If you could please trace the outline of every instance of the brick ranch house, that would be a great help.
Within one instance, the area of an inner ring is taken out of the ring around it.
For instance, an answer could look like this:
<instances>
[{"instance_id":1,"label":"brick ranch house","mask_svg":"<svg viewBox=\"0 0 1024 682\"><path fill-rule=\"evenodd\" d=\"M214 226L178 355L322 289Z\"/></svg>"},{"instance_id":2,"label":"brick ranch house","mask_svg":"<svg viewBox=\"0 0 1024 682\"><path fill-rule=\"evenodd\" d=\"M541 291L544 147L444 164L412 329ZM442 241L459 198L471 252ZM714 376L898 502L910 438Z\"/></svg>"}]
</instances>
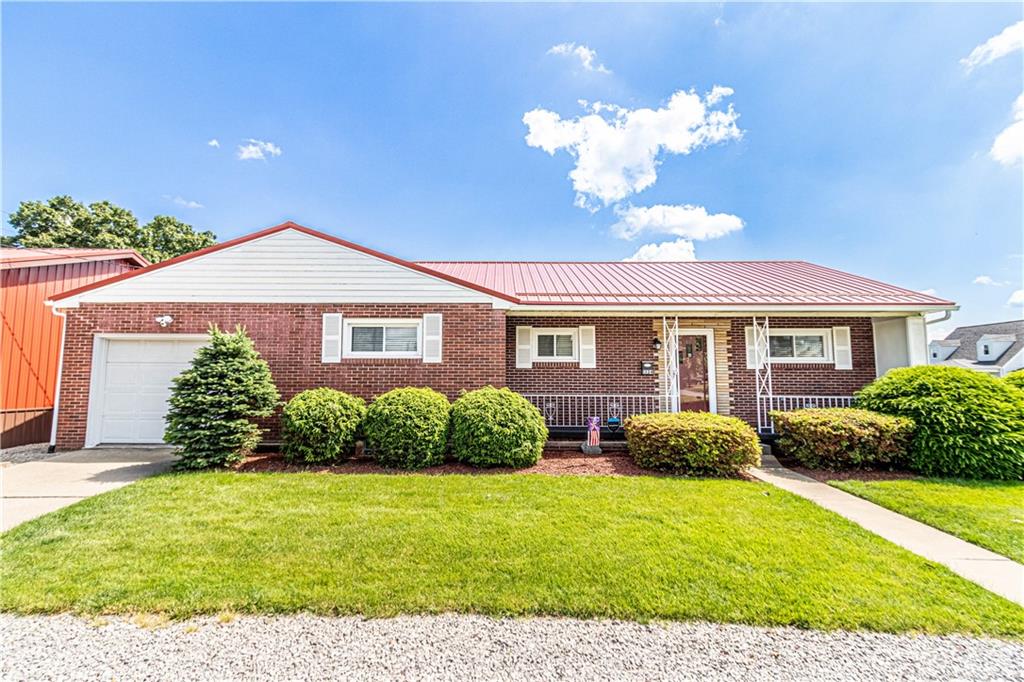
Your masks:
<instances>
[{"instance_id":1,"label":"brick ranch house","mask_svg":"<svg viewBox=\"0 0 1024 682\"><path fill-rule=\"evenodd\" d=\"M397 386L429 386L455 399L461 391L490 384L520 391L539 407L553 430L581 428L587 416L610 418L661 410L704 410L737 416L768 433L767 411L814 405L849 405L854 392L892 367L928 363L924 314L957 309L953 302L800 261L575 263L563 262L409 262L291 223L287 223L53 297L49 303L65 324L54 444L60 450L111 443L161 443L170 379L186 367L211 322L228 329L244 324L269 366L284 400L307 388L329 386L369 398ZM277 422L270 421L268 440L277 439Z\"/></svg>"}]
</instances>

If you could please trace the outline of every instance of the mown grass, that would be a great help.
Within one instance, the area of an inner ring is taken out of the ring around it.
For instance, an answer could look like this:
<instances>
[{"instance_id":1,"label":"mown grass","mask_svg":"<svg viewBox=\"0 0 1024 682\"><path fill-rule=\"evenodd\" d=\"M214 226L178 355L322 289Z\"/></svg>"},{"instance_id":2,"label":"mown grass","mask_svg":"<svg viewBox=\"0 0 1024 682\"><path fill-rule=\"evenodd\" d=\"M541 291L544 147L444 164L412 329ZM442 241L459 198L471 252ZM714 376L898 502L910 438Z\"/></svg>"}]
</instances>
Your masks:
<instances>
[{"instance_id":1,"label":"mown grass","mask_svg":"<svg viewBox=\"0 0 1024 682\"><path fill-rule=\"evenodd\" d=\"M402 613L471 612L495 615L541 614L632 619L687 619L814 628L863 628L882 631L960 632L1024 637L1024 610L801 499L765 485L740 481L657 478L552 477L539 475L431 476L200 473L163 475L84 501L0 535L0 609L17 612L162 613L174 617L225 612L392 615Z\"/></svg>"},{"instance_id":2,"label":"mown grass","mask_svg":"<svg viewBox=\"0 0 1024 682\"><path fill-rule=\"evenodd\" d=\"M972 481L953 479L914 479L910 480L865 482L853 480L830 482L834 486L1020 562L1024 562L1024 482Z\"/></svg>"}]
</instances>

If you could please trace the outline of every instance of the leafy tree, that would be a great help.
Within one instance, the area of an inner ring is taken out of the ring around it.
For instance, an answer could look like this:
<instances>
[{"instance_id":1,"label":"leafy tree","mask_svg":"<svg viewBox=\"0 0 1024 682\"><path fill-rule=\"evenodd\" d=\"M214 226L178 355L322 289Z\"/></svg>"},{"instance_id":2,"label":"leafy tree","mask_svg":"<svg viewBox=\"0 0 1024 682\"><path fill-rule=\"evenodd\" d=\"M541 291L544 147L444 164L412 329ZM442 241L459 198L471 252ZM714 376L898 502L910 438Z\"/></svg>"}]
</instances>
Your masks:
<instances>
[{"instance_id":1,"label":"leafy tree","mask_svg":"<svg viewBox=\"0 0 1024 682\"><path fill-rule=\"evenodd\" d=\"M253 420L271 416L280 399L267 364L260 356L244 329L239 326L234 333L221 332L215 324L210 326L210 344L199 349L189 368L174 379L164 441L176 446L180 458L176 467L183 469L198 469L238 463L260 443L262 430Z\"/></svg>"},{"instance_id":2,"label":"leafy tree","mask_svg":"<svg viewBox=\"0 0 1024 682\"><path fill-rule=\"evenodd\" d=\"M30 248L58 248L62 247L91 248L135 249L151 262L156 262L215 244L215 236L211 231L198 232L191 226L171 216L157 216L141 227L132 212L107 201L96 202L87 206L68 196L56 196L45 202L36 201L22 202L8 220L15 233L0 240L3 246L18 246Z\"/></svg>"}]
</instances>

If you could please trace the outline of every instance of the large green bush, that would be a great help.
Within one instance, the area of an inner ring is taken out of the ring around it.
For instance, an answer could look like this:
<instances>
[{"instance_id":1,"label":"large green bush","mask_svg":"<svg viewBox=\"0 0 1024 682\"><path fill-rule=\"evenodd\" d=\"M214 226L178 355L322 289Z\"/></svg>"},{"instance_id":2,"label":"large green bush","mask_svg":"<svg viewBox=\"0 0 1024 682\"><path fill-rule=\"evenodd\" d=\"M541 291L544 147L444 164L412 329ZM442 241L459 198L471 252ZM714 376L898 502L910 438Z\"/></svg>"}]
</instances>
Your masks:
<instances>
[{"instance_id":1,"label":"large green bush","mask_svg":"<svg viewBox=\"0 0 1024 682\"><path fill-rule=\"evenodd\" d=\"M548 437L548 431L540 411L521 395L506 388L486 387L463 394L452 405L452 451L458 460L477 466L489 467L494 466L524 467L533 465L539 460Z\"/></svg>"},{"instance_id":2,"label":"large green bush","mask_svg":"<svg viewBox=\"0 0 1024 682\"><path fill-rule=\"evenodd\" d=\"M914 425L910 419L886 415L855 408L828 408L824 409L804 409L788 412L775 412L771 414L779 438L778 443L782 450L809 468L841 469L877 465L899 465L905 463Z\"/></svg>"},{"instance_id":3,"label":"large green bush","mask_svg":"<svg viewBox=\"0 0 1024 682\"><path fill-rule=\"evenodd\" d=\"M858 393L857 398L860 407L888 414L909 417L917 425L910 454L910 468L925 475L1013 480L1024 477L1024 393L987 374L962 368L943 366L920 366L891 370Z\"/></svg>"},{"instance_id":4,"label":"large green bush","mask_svg":"<svg viewBox=\"0 0 1024 682\"><path fill-rule=\"evenodd\" d=\"M364 429L368 453L380 464L387 467L406 469L418 469L443 463L447 448L451 407L447 398L442 394L428 388L399 388L390 391L375 399L368 409Z\"/></svg>"},{"instance_id":5,"label":"large green bush","mask_svg":"<svg viewBox=\"0 0 1024 682\"><path fill-rule=\"evenodd\" d=\"M645 468L685 474L721 476L734 475L748 467L759 465L761 449L758 437L753 429L740 419L703 412L637 414L625 420L625 430L629 451L638 465Z\"/></svg>"},{"instance_id":6,"label":"large green bush","mask_svg":"<svg viewBox=\"0 0 1024 682\"><path fill-rule=\"evenodd\" d=\"M303 463L319 463L337 460L352 449L356 441L360 426L366 414L366 405L364 399L330 388L325 387L303 391L289 400L282 413L282 451L287 461Z\"/></svg>"},{"instance_id":7,"label":"large green bush","mask_svg":"<svg viewBox=\"0 0 1024 682\"><path fill-rule=\"evenodd\" d=\"M1010 373L1003 377L1004 382L1020 390L1024 391L1024 368Z\"/></svg>"},{"instance_id":8,"label":"large green bush","mask_svg":"<svg viewBox=\"0 0 1024 682\"><path fill-rule=\"evenodd\" d=\"M210 328L210 343L199 349L189 368L174 379L166 419L165 441L175 446L179 458L176 467L186 469L197 469L238 463L259 444L263 431L253 420L270 416L280 400L267 364L260 356L243 328L237 327L234 333L221 332L215 325Z\"/></svg>"}]
</instances>

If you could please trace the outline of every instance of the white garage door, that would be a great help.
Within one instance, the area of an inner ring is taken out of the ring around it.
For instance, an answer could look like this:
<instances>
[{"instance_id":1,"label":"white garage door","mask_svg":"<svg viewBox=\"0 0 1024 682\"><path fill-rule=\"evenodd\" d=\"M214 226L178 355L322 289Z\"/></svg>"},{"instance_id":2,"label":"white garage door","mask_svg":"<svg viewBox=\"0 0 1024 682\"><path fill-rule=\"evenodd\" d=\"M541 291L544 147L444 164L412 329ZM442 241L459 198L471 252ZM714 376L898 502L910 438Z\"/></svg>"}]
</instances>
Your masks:
<instances>
[{"instance_id":1,"label":"white garage door","mask_svg":"<svg viewBox=\"0 0 1024 682\"><path fill-rule=\"evenodd\" d=\"M99 363L94 369L94 392L90 407L90 444L124 443L139 444L162 443L165 426L164 419L173 378L189 366L196 350L206 342L205 337L189 337L184 338L138 339L105 339L98 345L94 362Z\"/></svg>"}]
</instances>

